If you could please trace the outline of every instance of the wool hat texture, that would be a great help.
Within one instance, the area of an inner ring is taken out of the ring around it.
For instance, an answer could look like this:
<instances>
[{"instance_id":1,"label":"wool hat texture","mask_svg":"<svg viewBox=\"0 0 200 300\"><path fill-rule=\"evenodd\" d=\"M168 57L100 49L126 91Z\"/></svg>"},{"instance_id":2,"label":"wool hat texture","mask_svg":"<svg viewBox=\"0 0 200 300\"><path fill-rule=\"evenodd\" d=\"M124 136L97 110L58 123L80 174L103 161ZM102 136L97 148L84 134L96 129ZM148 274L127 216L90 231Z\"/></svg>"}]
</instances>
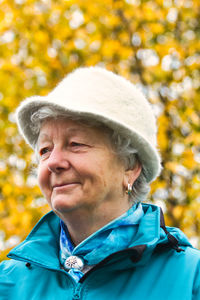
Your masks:
<instances>
[{"instance_id":1,"label":"wool hat texture","mask_svg":"<svg viewBox=\"0 0 200 300\"><path fill-rule=\"evenodd\" d=\"M33 148L37 140L38 136L32 129L31 118L32 114L42 107L49 106L64 111L68 114L76 115L82 117L99 121L126 137L131 139L134 148L137 149L139 158L145 171L147 182L154 180L159 174L161 169L160 157L156 147L157 141L157 130L155 117L150 104L141 92L130 81L103 68L97 67L87 67L83 68L79 68L65 77L47 96L33 96L28 98L21 102L16 112L17 124L20 132L28 144Z\"/></svg>"}]
</instances>

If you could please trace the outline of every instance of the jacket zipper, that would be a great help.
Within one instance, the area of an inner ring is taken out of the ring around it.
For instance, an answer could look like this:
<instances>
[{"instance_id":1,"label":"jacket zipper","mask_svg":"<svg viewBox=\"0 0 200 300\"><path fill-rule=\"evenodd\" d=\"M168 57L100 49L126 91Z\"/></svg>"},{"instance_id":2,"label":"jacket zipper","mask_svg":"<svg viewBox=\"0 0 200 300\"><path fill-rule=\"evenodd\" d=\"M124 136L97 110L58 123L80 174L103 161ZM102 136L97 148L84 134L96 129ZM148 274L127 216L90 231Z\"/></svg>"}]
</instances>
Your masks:
<instances>
[{"instance_id":1,"label":"jacket zipper","mask_svg":"<svg viewBox=\"0 0 200 300\"><path fill-rule=\"evenodd\" d=\"M74 291L73 298L71 299L75 300L80 299L81 286L80 282L79 284L78 282Z\"/></svg>"}]
</instances>

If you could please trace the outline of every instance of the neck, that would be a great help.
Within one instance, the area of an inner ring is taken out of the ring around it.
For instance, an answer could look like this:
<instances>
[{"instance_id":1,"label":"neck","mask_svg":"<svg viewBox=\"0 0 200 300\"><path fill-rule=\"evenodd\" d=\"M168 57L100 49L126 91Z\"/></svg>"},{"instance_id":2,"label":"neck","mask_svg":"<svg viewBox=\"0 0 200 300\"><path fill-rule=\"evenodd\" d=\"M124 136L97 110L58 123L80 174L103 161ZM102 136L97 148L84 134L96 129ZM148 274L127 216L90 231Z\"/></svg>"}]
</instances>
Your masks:
<instances>
[{"instance_id":1,"label":"neck","mask_svg":"<svg viewBox=\"0 0 200 300\"><path fill-rule=\"evenodd\" d=\"M110 207L111 206L107 205L108 207L104 207L88 211L84 208L77 210L60 214L56 212L58 215L64 222L67 227L72 240L75 246L76 246L92 234L104 226L124 213L128 210L131 206L129 202L125 202L118 208L115 206Z\"/></svg>"}]
</instances>

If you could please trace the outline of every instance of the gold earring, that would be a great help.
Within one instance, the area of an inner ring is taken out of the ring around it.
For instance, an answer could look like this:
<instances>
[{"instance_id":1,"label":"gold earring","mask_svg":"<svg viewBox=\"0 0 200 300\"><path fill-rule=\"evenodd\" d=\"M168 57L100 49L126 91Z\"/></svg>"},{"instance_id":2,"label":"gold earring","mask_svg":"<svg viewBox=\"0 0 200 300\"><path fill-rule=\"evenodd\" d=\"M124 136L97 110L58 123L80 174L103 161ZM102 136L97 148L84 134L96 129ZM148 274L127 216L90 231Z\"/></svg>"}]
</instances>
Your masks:
<instances>
[{"instance_id":1,"label":"gold earring","mask_svg":"<svg viewBox=\"0 0 200 300\"><path fill-rule=\"evenodd\" d=\"M126 190L126 193L130 196L132 191L132 187L131 184L128 183L128 186Z\"/></svg>"}]
</instances>

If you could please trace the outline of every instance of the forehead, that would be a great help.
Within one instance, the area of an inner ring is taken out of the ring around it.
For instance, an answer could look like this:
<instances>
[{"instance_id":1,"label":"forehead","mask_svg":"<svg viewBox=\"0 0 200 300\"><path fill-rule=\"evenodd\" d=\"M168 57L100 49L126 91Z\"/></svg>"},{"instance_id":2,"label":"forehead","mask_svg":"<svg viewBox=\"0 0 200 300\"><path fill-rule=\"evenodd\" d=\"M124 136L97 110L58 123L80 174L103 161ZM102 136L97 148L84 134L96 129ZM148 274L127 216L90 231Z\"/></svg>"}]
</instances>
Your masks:
<instances>
[{"instance_id":1,"label":"forehead","mask_svg":"<svg viewBox=\"0 0 200 300\"><path fill-rule=\"evenodd\" d=\"M38 142L42 142L41 141L52 137L55 136L59 137L60 136L79 136L84 137L90 139L102 140L103 141L108 140L109 131L110 130L104 127L106 126L94 126L81 122L72 120L64 119L60 118L62 119L49 119L43 122L40 129L38 140Z\"/></svg>"}]
</instances>

